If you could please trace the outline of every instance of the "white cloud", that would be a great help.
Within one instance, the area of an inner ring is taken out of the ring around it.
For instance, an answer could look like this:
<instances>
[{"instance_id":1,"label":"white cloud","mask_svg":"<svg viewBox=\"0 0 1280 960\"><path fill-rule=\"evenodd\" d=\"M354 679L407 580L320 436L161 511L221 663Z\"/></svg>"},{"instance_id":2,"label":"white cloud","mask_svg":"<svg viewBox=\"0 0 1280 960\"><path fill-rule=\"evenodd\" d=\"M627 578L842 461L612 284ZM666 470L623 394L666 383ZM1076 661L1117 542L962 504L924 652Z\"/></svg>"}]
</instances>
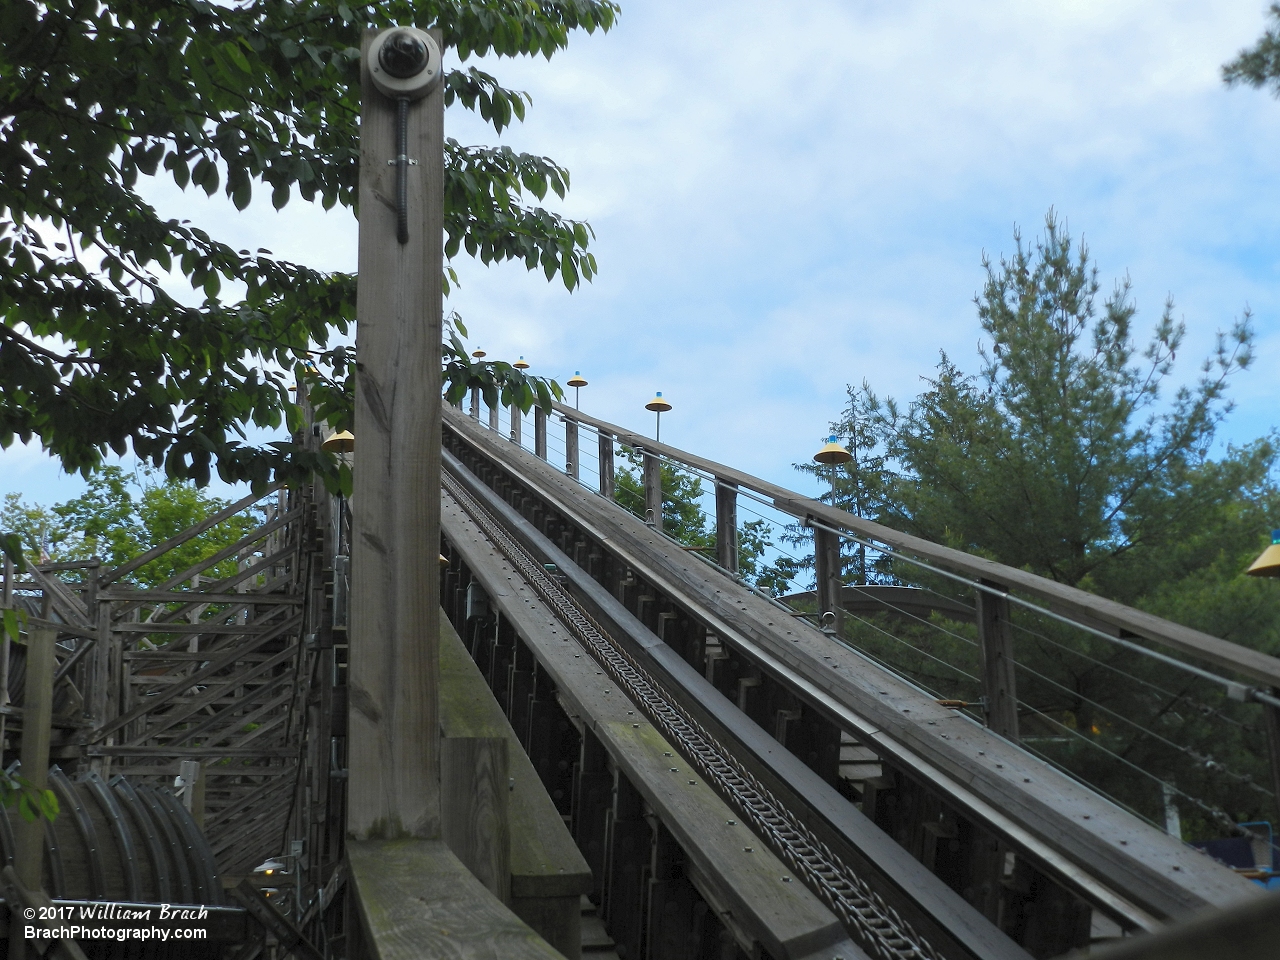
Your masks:
<instances>
[{"instance_id":1,"label":"white cloud","mask_svg":"<svg viewBox=\"0 0 1280 960\"><path fill-rule=\"evenodd\" d=\"M676 406L664 420L664 438L783 482L800 482L787 465L808 455L844 401L845 384L868 379L881 394L913 397L943 349L972 370L979 331L971 298L982 284L980 254L1009 252L1015 222L1032 238L1052 205L1089 241L1105 285L1129 273L1140 309L1138 333L1149 330L1170 292L1189 327L1178 375L1190 378L1215 335L1250 303L1260 331L1256 367L1239 382L1229 436L1247 440L1273 425L1270 371L1279 365L1280 104L1264 93L1223 87L1220 66L1264 29L1260 0L991 2L976 4L818 0L809 4L712 0L696 5L648 0L628 4L610 35L578 36L553 60L494 61L485 68L535 97L528 121L502 138L516 148L554 157L574 174L569 200L547 205L593 223L602 274L573 296L515 264L489 269L459 261L464 284L452 299L480 344L496 356L525 355L537 371L565 378L578 368L589 378L583 408L638 428L652 423L642 404L659 388ZM230 234L236 246L264 247L328 268L354 265L355 225L349 214L308 211L295 202L280 216L256 203L247 216L172 191L159 199ZM447 116L447 132L464 142L492 142L492 132L456 107Z\"/></svg>"}]
</instances>

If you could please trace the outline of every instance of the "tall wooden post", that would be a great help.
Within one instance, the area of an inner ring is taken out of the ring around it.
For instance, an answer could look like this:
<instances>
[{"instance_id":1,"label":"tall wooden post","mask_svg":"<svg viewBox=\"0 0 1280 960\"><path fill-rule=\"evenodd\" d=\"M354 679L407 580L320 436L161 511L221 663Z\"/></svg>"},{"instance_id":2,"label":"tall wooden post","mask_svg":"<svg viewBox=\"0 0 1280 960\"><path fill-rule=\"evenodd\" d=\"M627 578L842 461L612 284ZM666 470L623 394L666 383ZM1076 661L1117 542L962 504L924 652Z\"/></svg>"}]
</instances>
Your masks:
<instances>
[{"instance_id":1,"label":"tall wooden post","mask_svg":"<svg viewBox=\"0 0 1280 960\"><path fill-rule=\"evenodd\" d=\"M661 468L661 460L656 456L645 451L644 456L644 477L646 512L646 522L650 523L659 532L663 531Z\"/></svg>"},{"instance_id":2,"label":"tall wooden post","mask_svg":"<svg viewBox=\"0 0 1280 960\"><path fill-rule=\"evenodd\" d=\"M1012 633L1010 618L1010 607L1007 596L980 589L975 591L977 624L981 651L983 691L986 702L985 711L988 728L1011 740L1018 740L1018 721Z\"/></svg>"},{"instance_id":3,"label":"tall wooden post","mask_svg":"<svg viewBox=\"0 0 1280 960\"><path fill-rule=\"evenodd\" d=\"M21 774L35 790L47 790L47 782L51 731L53 678L55 667L55 630L48 627L33 627L28 634L21 751ZM15 816L11 818L15 823L17 853L15 865L20 881L30 890L39 890L42 882L43 850L45 822L41 817L30 823L23 818Z\"/></svg>"},{"instance_id":4,"label":"tall wooden post","mask_svg":"<svg viewBox=\"0 0 1280 960\"><path fill-rule=\"evenodd\" d=\"M359 270L355 431L359 446L355 457L349 639L349 730L348 833L356 839L435 838L441 836L438 713L440 455L443 192L443 91L440 85L408 107L408 242L398 243L395 198L397 104L377 91L371 80L368 50L377 31L368 30L363 42Z\"/></svg>"},{"instance_id":5,"label":"tall wooden post","mask_svg":"<svg viewBox=\"0 0 1280 960\"><path fill-rule=\"evenodd\" d=\"M842 631L844 611L842 604L842 566L840 548L840 538L832 532L814 527L815 547L815 566L818 612L824 617L824 626L830 626L838 634ZM834 614L834 623L825 619L827 612Z\"/></svg>"},{"instance_id":6,"label":"tall wooden post","mask_svg":"<svg viewBox=\"0 0 1280 960\"><path fill-rule=\"evenodd\" d=\"M615 484L614 451L613 437L600 431L598 438L599 489L602 496L610 500L614 500Z\"/></svg>"},{"instance_id":7,"label":"tall wooden post","mask_svg":"<svg viewBox=\"0 0 1280 960\"><path fill-rule=\"evenodd\" d=\"M717 563L724 569L734 573L738 573L737 484L716 477L715 483L716 509L716 539Z\"/></svg>"},{"instance_id":8,"label":"tall wooden post","mask_svg":"<svg viewBox=\"0 0 1280 960\"><path fill-rule=\"evenodd\" d=\"M499 413L500 407L496 405L489 407L488 425L490 429L497 433L500 429L500 418Z\"/></svg>"},{"instance_id":9,"label":"tall wooden post","mask_svg":"<svg viewBox=\"0 0 1280 960\"><path fill-rule=\"evenodd\" d=\"M469 411L470 415L473 419L479 420L480 412L480 389L477 387L472 387L470 393L470 407Z\"/></svg>"},{"instance_id":10,"label":"tall wooden post","mask_svg":"<svg viewBox=\"0 0 1280 960\"><path fill-rule=\"evenodd\" d=\"M578 422L565 417L566 473L574 479L579 479L580 472L579 457L579 427Z\"/></svg>"},{"instance_id":11,"label":"tall wooden post","mask_svg":"<svg viewBox=\"0 0 1280 960\"><path fill-rule=\"evenodd\" d=\"M534 448L535 455L545 460L547 459L546 412L539 406L534 406Z\"/></svg>"},{"instance_id":12,"label":"tall wooden post","mask_svg":"<svg viewBox=\"0 0 1280 960\"><path fill-rule=\"evenodd\" d=\"M522 412L517 404L512 403L510 410L510 439L519 446L522 444Z\"/></svg>"}]
</instances>

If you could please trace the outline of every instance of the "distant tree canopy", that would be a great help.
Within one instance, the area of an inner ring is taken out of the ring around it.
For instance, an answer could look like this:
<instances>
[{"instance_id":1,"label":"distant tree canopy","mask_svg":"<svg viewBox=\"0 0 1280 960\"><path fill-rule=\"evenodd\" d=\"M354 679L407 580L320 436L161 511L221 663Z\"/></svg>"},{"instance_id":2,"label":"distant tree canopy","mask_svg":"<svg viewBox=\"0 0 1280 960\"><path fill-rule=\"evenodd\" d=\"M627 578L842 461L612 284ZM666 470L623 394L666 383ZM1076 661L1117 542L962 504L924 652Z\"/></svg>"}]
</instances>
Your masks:
<instances>
[{"instance_id":1,"label":"distant tree canopy","mask_svg":"<svg viewBox=\"0 0 1280 960\"><path fill-rule=\"evenodd\" d=\"M246 427L300 427L285 381L298 366L331 387L326 414L341 422L350 355L327 346L354 321L355 278L230 245L188 221L163 218L145 197L147 185L156 176L211 195L222 191L241 211L266 190L276 210L293 199L354 207L358 182L359 48L363 29L408 23L441 28L445 44L465 62L473 54L549 56L565 47L573 30L609 29L619 8L610 0L395 0L373 3L339 0L103 0L8 0L0 12L0 447L37 438L70 471L91 472L108 452L134 451L175 478L207 483L214 469L226 481L266 482L334 471L332 461L284 442L255 447L244 439ZM595 273L588 227L525 201L567 192L569 174L546 157L446 140L446 255L465 252L487 263L515 258L572 288ZM524 115L529 98L473 66L446 72L445 100L478 112L498 132ZM545 402L546 386L517 372L475 364L446 341L447 376L494 385L521 403ZM190 293L174 292L175 277Z\"/></svg>"},{"instance_id":2,"label":"distant tree canopy","mask_svg":"<svg viewBox=\"0 0 1280 960\"><path fill-rule=\"evenodd\" d=\"M107 568L118 566L167 541L228 506L230 502L211 496L191 483L162 477L146 471L137 477L114 465L91 474L83 495L48 507L24 502L20 493L7 494L0 509L0 528L18 535L24 557L32 563L76 561L98 557ZM248 512L233 516L137 570L129 579L143 587L154 587L242 538L262 521ZM205 572L209 576L228 576L236 571L236 560L231 558Z\"/></svg>"},{"instance_id":3,"label":"distant tree canopy","mask_svg":"<svg viewBox=\"0 0 1280 960\"><path fill-rule=\"evenodd\" d=\"M1253 47L1242 50L1234 60L1223 66L1223 79L1229 85L1246 84L1256 88L1269 87L1276 96L1280 96L1280 4L1273 3L1267 11L1271 24Z\"/></svg>"}]
</instances>

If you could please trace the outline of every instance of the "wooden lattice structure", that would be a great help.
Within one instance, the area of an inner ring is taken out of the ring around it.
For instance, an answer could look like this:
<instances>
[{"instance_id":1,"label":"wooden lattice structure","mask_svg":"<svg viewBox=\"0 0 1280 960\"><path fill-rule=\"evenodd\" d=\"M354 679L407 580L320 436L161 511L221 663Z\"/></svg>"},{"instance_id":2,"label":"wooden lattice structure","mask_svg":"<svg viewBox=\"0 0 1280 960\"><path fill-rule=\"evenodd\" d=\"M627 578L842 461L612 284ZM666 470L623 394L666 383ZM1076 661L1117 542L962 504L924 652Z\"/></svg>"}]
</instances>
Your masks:
<instances>
[{"instance_id":1,"label":"wooden lattice structure","mask_svg":"<svg viewBox=\"0 0 1280 960\"><path fill-rule=\"evenodd\" d=\"M178 789L209 840L223 883L233 883L267 858L291 853L304 868L308 888L321 884L340 851L342 803L329 810L330 781L343 773L346 758L333 756L333 688L337 675L332 629L331 564L338 528L329 522L332 501L323 491L271 489L263 496L248 496L159 546L112 570L95 563L46 565L9 578L7 588L35 622L55 623L58 631L54 760L77 775L125 776L132 782ZM138 572L220 524L249 519L253 528L237 541L158 583L139 584ZM14 702L20 702L21 647L8 650ZM11 732L21 729L21 709L5 707Z\"/></svg>"}]
</instances>

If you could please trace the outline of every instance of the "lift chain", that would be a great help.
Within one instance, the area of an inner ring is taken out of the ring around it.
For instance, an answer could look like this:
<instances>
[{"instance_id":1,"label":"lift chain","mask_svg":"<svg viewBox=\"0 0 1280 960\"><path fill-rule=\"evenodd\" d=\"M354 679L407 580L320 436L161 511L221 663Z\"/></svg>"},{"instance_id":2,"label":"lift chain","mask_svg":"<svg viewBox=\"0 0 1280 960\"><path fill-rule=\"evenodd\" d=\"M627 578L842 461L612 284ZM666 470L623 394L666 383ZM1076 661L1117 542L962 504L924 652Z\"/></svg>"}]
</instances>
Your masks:
<instances>
[{"instance_id":1,"label":"lift chain","mask_svg":"<svg viewBox=\"0 0 1280 960\"><path fill-rule=\"evenodd\" d=\"M841 860L655 681L533 557L507 533L501 524L452 477L443 475L443 486L566 626L661 731L766 841L774 851L835 913L863 948L882 960L939 960L936 950Z\"/></svg>"}]
</instances>

